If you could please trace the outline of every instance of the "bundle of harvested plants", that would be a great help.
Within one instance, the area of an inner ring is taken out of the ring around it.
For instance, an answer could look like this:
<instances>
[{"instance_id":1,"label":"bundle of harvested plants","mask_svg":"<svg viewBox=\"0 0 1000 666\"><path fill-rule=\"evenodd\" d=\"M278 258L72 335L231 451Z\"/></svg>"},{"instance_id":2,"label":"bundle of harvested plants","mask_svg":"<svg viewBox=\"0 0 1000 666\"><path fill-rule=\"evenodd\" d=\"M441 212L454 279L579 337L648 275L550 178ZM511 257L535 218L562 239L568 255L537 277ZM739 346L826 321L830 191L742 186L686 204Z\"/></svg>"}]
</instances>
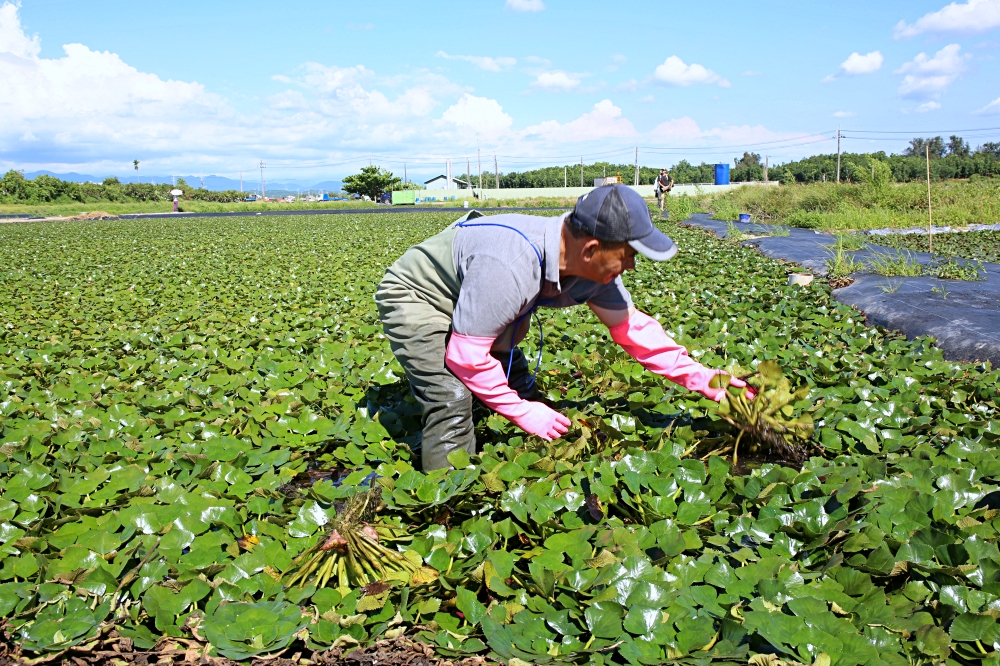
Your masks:
<instances>
[{"instance_id":1,"label":"bundle of harvested plants","mask_svg":"<svg viewBox=\"0 0 1000 666\"><path fill-rule=\"evenodd\" d=\"M380 500L380 489L356 495L349 499L342 510L331 523L331 528L326 537L298 556L284 574L286 587L314 585L319 589L328 585L341 589L367 586L371 583L386 583L394 581L409 585L419 585L433 582L438 576L436 570L423 565L421 557L413 550L401 552L382 543L407 540L406 532L395 526L369 523Z\"/></svg>"},{"instance_id":2,"label":"bundle of harvested plants","mask_svg":"<svg viewBox=\"0 0 1000 666\"><path fill-rule=\"evenodd\" d=\"M729 386L729 376L722 373L711 380L712 388L727 387L727 393L720 403L718 411L719 416L739 430L732 449L732 459L734 466L738 461L739 444L745 437L749 442L749 451L753 453L761 450L778 455L787 460L802 462L806 456L806 446L814 431L813 418L807 413L795 415L794 403L806 397L811 389L808 385L792 391L790 380L784 376L781 368L773 361L763 361L758 368L758 372L746 380L756 395L749 399L746 388Z\"/></svg>"}]
</instances>

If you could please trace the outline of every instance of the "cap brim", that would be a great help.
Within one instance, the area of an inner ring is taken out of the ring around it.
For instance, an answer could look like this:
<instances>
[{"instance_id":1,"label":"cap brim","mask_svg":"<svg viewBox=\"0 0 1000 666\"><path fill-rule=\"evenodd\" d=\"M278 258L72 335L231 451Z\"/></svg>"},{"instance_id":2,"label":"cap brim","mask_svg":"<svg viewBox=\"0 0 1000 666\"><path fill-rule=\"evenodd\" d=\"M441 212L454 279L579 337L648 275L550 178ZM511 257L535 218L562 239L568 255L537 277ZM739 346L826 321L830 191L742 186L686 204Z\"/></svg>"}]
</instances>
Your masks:
<instances>
[{"instance_id":1,"label":"cap brim","mask_svg":"<svg viewBox=\"0 0 1000 666\"><path fill-rule=\"evenodd\" d=\"M678 248L676 244L668 237L659 230L654 228L652 232L643 238L629 241L629 245L644 256L655 261L665 261L670 259L676 255Z\"/></svg>"}]
</instances>

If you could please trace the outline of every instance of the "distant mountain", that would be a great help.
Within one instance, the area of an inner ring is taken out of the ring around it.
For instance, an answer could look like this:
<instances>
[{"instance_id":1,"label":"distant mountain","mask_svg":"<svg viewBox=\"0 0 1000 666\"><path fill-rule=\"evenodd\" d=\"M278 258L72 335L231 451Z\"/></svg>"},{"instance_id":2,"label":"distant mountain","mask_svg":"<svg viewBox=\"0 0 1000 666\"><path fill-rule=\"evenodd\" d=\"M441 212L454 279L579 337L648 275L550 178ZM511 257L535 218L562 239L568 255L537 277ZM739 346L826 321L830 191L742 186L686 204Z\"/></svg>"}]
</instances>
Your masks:
<instances>
[{"instance_id":1,"label":"distant mountain","mask_svg":"<svg viewBox=\"0 0 1000 666\"><path fill-rule=\"evenodd\" d=\"M54 177L69 182L75 182L79 183L86 182L101 182L101 180L89 175L80 174L73 172L62 174L56 173L49 171L43 170L35 172L25 173L24 177L30 180L40 175L45 175Z\"/></svg>"},{"instance_id":2,"label":"distant mountain","mask_svg":"<svg viewBox=\"0 0 1000 666\"><path fill-rule=\"evenodd\" d=\"M325 192L338 191L342 190L343 184L341 180L330 180L311 185L309 189L325 191Z\"/></svg>"}]
</instances>

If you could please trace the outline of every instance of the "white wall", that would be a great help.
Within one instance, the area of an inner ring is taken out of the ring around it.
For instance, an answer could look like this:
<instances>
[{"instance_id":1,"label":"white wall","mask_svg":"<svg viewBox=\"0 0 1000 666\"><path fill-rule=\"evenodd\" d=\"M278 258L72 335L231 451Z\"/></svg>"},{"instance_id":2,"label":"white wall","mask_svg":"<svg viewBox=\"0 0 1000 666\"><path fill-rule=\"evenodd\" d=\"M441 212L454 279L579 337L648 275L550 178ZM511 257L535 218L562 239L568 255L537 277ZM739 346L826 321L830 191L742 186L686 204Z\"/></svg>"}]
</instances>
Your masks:
<instances>
[{"instance_id":1,"label":"white wall","mask_svg":"<svg viewBox=\"0 0 1000 666\"><path fill-rule=\"evenodd\" d=\"M485 188L481 190L477 188L456 190L418 190L416 194L423 204L426 198L433 197L439 202L451 197L455 197L455 201L472 200L481 192L487 200L506 200L536 198L567 198L574 199L593 190L593 187L558 187L556 188L520 188L502 189ZM729 191L744 186L780 186L776 180L768 183L759 182L743 183L733 183L729 185L717 185L711 184L699 185L677 184L671 192L671 196L706 194ZM654 196L654 185L644 185L634 186L628 185L644 197L650 198Z\"/></svg>"}]
</instances>

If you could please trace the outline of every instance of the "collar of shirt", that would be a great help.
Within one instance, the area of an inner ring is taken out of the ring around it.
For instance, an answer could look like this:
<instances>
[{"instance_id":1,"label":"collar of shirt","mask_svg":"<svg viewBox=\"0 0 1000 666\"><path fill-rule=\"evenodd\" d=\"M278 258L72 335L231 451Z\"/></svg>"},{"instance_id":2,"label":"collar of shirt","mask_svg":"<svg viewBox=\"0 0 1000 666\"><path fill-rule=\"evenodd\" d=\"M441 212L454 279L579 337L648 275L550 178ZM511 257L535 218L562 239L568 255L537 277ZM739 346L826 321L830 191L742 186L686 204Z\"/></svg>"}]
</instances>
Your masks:
<instances>
[{"instance_id":1,"label":"collar of shirt","mask_svg":"<svg viewBox=\"0 0 1000 666\"><path fill-rule=\"evenodd\" d=\"M562 225L571 212L566 212L558 217L550 219L545 228L543 246L545 272L544 279L555 284L558 291L562 290L559 277L559 273Z\"/></svg>"}]
</instances>

